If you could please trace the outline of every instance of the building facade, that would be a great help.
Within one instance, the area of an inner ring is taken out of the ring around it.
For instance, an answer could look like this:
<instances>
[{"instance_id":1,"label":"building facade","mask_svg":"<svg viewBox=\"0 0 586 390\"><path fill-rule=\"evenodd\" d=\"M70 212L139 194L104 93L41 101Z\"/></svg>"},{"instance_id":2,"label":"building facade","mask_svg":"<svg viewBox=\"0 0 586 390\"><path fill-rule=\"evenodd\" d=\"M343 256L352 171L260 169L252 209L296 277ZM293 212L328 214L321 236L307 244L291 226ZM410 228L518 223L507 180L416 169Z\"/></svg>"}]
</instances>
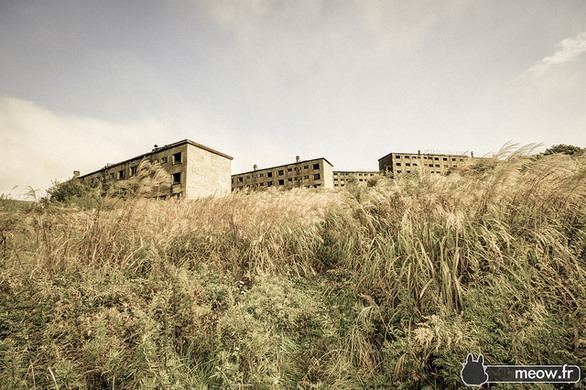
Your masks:
<instances>
[{"instance_id":1,"label":"building facade","mask_svg":"<svg viewBox=\"0 0 586 390\"><path fill-rule=\"evenodd\" d=\"M433 173L445 174L450 168L455 167L469 160L472 157L462 154L438 154L418 153L395 153L394 152L386 155L378 160L380 173L390 173L394 174L411 173L422 171Z\"/></svg>"},{"instance_id":2,"label":"building facade","mask_svg":"<svg viewBox=\"0 0 586 390\"><path fill-rule=\"evenodd\" d=\"M380 172L376 171L333 171L333 184L334 188L344 188L351 180L359 185L366 185L368 182L368 180L380 176Z\"/></svg>"},{"instance_id":3,"label":"building facade","mask_svg":"<svg viewBox=\"0 0 586 390\"><path fill-rule=\"evenodd\" d=\"M208 147L186 139L178 142L160 147L155 146L152 151L116 164L110 164L99 170L80 176L80 180L92 183L100 182L105 183L111 183L123 180L128 180L136 176L140 163L144 161L160 165L168 175L168 185L154 187L147 197L167 198L172 197L192 199L210 196L222 196L230 193L231 189L230 178L232 157Z\"/></svg>"},{"instance_id":4,"label":"building facade","mask_svg":"<svg viewBox=\"0 0 586 390\"><path fill-rule=\"evenodd\" d=\"M301 187L310 188L333 188L333 166L327 159L323 158L301 161L298 156L296 162L288 164L262 169L256 169L246 172L232 175L232 190L243 189L250 189L255 190L273 187L288 189Z\"/></svg>"}]
</instances>

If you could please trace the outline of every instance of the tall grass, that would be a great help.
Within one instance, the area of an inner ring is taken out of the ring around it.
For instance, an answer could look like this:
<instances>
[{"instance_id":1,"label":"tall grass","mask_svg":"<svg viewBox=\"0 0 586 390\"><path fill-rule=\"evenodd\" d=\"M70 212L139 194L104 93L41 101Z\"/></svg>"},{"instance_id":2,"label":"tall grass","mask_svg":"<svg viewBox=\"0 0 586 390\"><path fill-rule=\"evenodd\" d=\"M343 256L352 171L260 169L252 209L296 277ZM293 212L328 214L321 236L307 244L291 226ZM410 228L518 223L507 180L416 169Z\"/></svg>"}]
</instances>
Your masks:
<instances>
[{"instance_id":1,"label":"tall grass","mask_svg":"<svg viewBox=\"0 0 586 390\"><path fill-rule=\"evenodd\" d=\"M570 363L586 366L586 236L585 232L586 158L556 155L530 159L513 150L500 158L480 160L443 176L421 174L381 180L371 187L352 187L341 192L306 190L235 193L225 198L194 201L121 200L104 202L100 208L83 210L50 206L0 211L0 224L5 245L0 247L0 381L5 387L114 388L458 388L460 367L467 352L483 353L489 363Z\"/></svg>"}]
</instances>

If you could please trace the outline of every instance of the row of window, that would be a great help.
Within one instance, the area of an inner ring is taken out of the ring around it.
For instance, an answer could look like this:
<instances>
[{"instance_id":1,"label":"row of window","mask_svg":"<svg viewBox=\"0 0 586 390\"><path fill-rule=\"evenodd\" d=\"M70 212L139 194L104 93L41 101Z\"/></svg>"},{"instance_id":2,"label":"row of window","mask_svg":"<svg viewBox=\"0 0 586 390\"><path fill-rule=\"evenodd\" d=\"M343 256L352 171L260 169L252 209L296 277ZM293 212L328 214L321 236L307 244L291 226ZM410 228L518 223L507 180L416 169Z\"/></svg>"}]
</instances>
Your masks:
<instances>
[{"instance_id":1,"label":"row of window","mask_svg":"<svg viewBox=\"0 0 586 390\"><path fill-rule=\"evenodd\" d=\"M406 173L417 172L415 171L407 170L403 171L399 169L394 172L396 173L402 173L402 172ZM438 173L438 174L442 173L442 171L436 170L430 170L429 173Z\"/></svg>"},{"instance_id":2,"label":"row of window","mask_svg":"<svg viewBox=\"0 0 586 390\"><path fill-rule=\"evenodd\" d=\"M137 165L131 166L127 172L126 169L122 169L115 172L111 172L109 175L110 180L123 180L128 177L132 177L137 174L137 170L138 164ZM178 152L170 156L173 165L182 163L182 153ZM168 162L168 156L163 156L160 161L161 164L164 164ZM152 162L159 163L159 159L156 159Z\"/></svg>"},{"instance_id":3,"label":"row of window","mask_svg":"<svg viewBox=\"0 0 586 390\"><path fill-rule=\"evenodd\" d=\"M337 181L344 182L347 180L344 178L334 178L334 182L339 182ZM367 179L360 178L356 180L360 182L365 182L369 180Z\"/></svg>"},{"instance_id":4,"label":"row of window","mask_svg":"<svg viewBox=\"0 0 586 390\"><path fill-rule=\"evenodd\" d=\"M233 187L232 190L244 188L255 188L268 187L272 187L274 183L270 182L265 182L267 183L246 184L248 185L237 187ZM313 184L309 185L305 185L299 187L312 188L317 188L321 187L321 184ZM283 184L279 184L280 186L285 185Z\"/></svg>"},{"instance_id":5,"label":"row of window","mask_svg":"<svg viewBox=\"0 0 586 390\"><path fill-rule=\"evenodd\" d=\"M308 180L310 177L310 175L305 175L302 177L289 178L288 177L287 182L291 182L296 181L298 182L302 180ZM260 182L262 183L256 183L260 186L272 186L274 181L270 180L272 181ZM285 179L280 179L276 181L277 185L285 185ZM313 180L320 180L321 177L319 173L317 174L313 174ZM243 180L239 180L240 183Z\"/></svg>"},{"instance_id":6,"label":"row of window","mask_svg":"<svg viewBox=\"0 0 586 390\"><path fill-rule=\"evenodd\" d=\"M417 167L418 165L418 164L414 162L412 163L404 163L404 166L408 166L406 167L412 166ZM422 166L425 167L434 167L434 165L433 163L427 164L423 163ZM400 162L395 163L395 165L399 167L402 165ZM444 168L449 168L449 165L447 164L443 164ZM435 164L436 169L437 168L440 168L440 164ZM452 166L456 167L456 164L452 164Z\"/></svg>"},{"instance_id":7,"label":"row of window","mask_svg":"<svg viewBox=\"0 0 586 390\"><path fill-rule=\"evenodd\" d=\"M402 155L404 156L399 155L395 155L395 158L400 159L400 158L407 159L428 159L438 161L441 159L439 157L427 156L422 156L418 155L416 156ZM459 159L459 161L463 161L463 158L458 158L452 156L451 161L455 162ZM443 162L444 161L448 161L448 157L442 157Z\"/></svg>"},{"instance_id":8,"label":"row of window","mask_svg":"<svg viewBox=\"0 0 586 390\"><path fill-rule=\"evenodd\" d=\"M373 172L361 173L363 172L334 172L334 178L337 176L374 176L379 175L379 173Z\"/></svg>"}]
</instances>

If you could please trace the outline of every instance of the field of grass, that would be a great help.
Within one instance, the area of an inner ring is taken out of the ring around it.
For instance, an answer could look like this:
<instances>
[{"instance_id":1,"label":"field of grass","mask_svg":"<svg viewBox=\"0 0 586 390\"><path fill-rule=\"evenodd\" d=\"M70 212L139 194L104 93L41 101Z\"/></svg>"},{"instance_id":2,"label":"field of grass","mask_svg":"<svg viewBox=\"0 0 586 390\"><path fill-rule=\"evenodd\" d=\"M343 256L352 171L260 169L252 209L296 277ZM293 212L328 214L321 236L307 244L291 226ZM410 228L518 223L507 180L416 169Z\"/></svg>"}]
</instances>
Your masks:
<instances>
[{"instance_id":1,"label":"field of grass","mask_svg":"<svg viewBox=\"0 0 586 390\"><path fill-rule=\"evenodd\" d=\"M351 187L340 192L308 190L237 193L224 198L194 201L106 200L100 208L85 209L35 205L0 209L0 384L1 388L183 389L187 388L442 389L461 388L459 373L467 353L484 354L487 364L586 364L586 157L552 155L539 158L484 159L445 176L416 175L381 180L372 187Z\"/></svg>"}]
</instances>

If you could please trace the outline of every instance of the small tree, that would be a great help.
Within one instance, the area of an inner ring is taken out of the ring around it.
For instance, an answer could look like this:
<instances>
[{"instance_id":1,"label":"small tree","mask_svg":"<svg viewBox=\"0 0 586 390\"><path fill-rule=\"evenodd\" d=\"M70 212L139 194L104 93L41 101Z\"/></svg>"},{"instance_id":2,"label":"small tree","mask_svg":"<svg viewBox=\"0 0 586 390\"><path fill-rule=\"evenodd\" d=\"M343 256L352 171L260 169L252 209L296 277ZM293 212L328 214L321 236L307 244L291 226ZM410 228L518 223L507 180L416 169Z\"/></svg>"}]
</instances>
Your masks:
<instances>
[{"instance_id":1,"label":"small tree","mask_svg":"<svg viewBox=\"0 0 586 390\"><path fill-rule=\"evenodd\" d=\"M89 185L78 178L73 178L61 183L57 181L54 181L52 186L47 190L47 197L42 199L42 201L52 203L57 203L70 206L76 204L74 205L89 207L94 207L99 203L100 197L100 189Z\"/></svg>"},{"instance_id":2,"label":"small tree","mask_svg":"<svg viewBox=\"0 0 586 390\"><path fill-rule=\"evenodd\" d=\"M557 153L571 155L581 154L583 151L583 149L577 146L572 145L560 144L556 144L558 145L554 145L549 148L545 150L544 155L556 154Z\"/></svg>"}]
</instances>

